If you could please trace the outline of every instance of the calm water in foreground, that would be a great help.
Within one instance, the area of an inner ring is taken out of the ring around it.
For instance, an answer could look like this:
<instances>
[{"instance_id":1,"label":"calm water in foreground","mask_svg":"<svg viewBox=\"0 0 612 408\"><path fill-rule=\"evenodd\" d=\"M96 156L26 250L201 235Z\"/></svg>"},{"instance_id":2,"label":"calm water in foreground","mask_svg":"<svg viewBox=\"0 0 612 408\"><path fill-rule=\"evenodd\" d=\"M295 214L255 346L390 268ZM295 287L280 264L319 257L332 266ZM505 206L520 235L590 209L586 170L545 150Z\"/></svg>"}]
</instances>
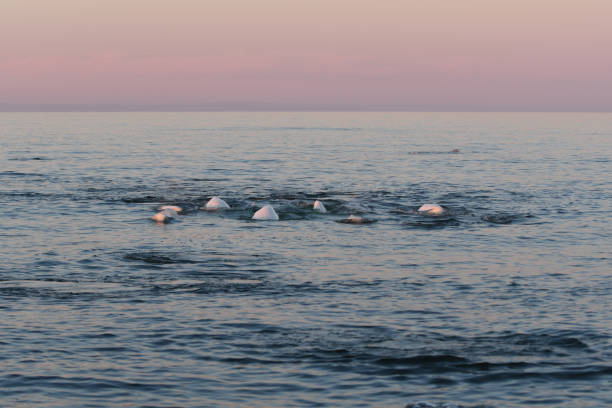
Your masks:
<instances>
[{"instance_id":1,"label":"calm water in foreground","mask_svg":"<svg viewBox=\"0 0 612 408\"><path fill-rule=\"evenodd\" d=\"M432 406L495 407L603 407L612 405L612 158L612 114L241 113L0 113L0 407L406 407L422 401ZM149 219L161 204L180 204L186 211L173 222L160 226ZM256 222L249 219L262 204L273 204L282 218L276 222ZM199 209L212 195L222 196L233 209L213 214ZM438 218L419 215L415 208L432 201L448 207L448 214ZM378 220L372 225L348 225L335 222L353 213ZM320 198L330 212L315 214L307 205Z\"/></svg>"}]
</instances>

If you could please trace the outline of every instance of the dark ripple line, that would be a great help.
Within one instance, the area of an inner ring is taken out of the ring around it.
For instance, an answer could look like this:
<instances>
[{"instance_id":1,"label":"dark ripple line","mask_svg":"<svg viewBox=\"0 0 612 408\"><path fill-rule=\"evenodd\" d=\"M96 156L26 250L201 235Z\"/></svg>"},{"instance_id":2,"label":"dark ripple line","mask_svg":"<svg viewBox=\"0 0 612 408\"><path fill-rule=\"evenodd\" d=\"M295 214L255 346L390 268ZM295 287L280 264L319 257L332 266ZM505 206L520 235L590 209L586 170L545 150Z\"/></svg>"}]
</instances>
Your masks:
<instances>
[{"instance_id":1,"label":"dark ripple line","mask_svg":"<svg viewBox=\"0 0 612 408\"><path fill-rule=\"evenodd\" d=\"M125 389L151 391L155 391L161 388L176 388L173 384L160 382L148 383L133 382L90 377L41 376L30 376L18 374L9 374L4 376L4 380L0 382L1 388L26 388L25 392L31 392L31 386L39 386L59 388L86 388L93 393L97 390L114 389Z\"/></svg>"},{"instance_id":2,"label":"dark ripple line","mask_svg":"<svg viewBox=\"0 0 612 408\"><path fill-rule=\"evenodd\" d=\"M585 381L597 379L601 377L606 377L612 375L612 366L587 366L577 369L570 369L562 371L542 372L531 372L527 371L513 372L502 372L490 374L471 377L467 379L467 382L474 383L501 382L515 380L523 380L527 379L534 380L568 380Z\"/></svg>"}]
</instances>

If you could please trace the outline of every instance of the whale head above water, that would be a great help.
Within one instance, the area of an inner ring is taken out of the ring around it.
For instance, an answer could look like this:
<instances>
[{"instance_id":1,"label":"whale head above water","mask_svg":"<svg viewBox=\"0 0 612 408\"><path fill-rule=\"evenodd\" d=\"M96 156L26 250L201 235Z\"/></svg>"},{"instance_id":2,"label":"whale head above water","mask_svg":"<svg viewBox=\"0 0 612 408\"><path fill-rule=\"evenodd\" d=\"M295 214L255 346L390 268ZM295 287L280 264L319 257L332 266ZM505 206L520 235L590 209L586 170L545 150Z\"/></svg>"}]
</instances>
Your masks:
<instances>
[{"instance_id":1,"label":"whale head above water","mask_svg":"<svg viewBox=\"0 0 612 408\"><path fill-rule=\"evenodd\" d=\"M437 204L424 204L416 210L420 213L428 215L442 215L445 211L443 207Z\"/></svg>"},{"instance_id":2,"label":"whale head above water","mask_svg":"<svg viewBox=\"0 0 612 408\"><path fill-rule=\"evenodd\" d=\"M322 213L326 213L327 211L325 207L321 201L317 200L314 202L313 209L314 210Z\"/></svg>"},{"instance_id":3,"label":"whale head above water","mask_svg":"<svg viewBox=\"0 0 612 408\"><path fill-rule=\"evenodd\" d=\"M160 207L159 206L159 211L168 210L169 210L173 211L177 213L182 212L182 208L178 206L172 205L165 205Z\"/></svg>"},{"instance_id":4,"label":"whale head above water","mask_svg":"<svg viewBox=\"0 0 612 408\"><path fill-rule=\"evenodd\" d=\"M163 210L154 215L151 219L159 223L165 223L171 221L177 214L177 212L171 209L163 209Z\"/></svg>"},{"instance_id":5,"label":"whale head above water","mask_svg":"<svg viewBox=\"0 0 612 408\"><path fill-rule=\"evenodd\" d=\"M258 210L252 217L252 219L257 220L279 220L279 216L271 205L265 205L265 206Z\"/></svg>"},{"instance_id":6,"label":"whale head above water","mask_svg":"<svg viewBox=\"0 0 612 408\"><path fill-rule=\"evenodd\" d=\"M206 210L212 210L229 209L230 207L225 201L216 196L213 196L206 204L204 208Z\"/></svg>"}]
</instances>

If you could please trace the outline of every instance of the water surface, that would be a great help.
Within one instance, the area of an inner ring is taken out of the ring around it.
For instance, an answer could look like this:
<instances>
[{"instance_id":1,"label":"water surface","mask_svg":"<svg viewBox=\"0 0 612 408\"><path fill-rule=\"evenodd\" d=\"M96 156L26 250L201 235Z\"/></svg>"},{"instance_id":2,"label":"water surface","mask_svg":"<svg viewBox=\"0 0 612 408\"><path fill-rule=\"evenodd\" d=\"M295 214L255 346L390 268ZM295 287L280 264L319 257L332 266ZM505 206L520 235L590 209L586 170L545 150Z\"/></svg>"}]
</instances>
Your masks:
<instances>
[{"instance_id":1,"label":"water surface","mask_svg":"<svg viewBox=\"0 0 612 408\"><path fill-rule=\"evenodd\" d=\"M314 406L403 407L416 404L505 407L599 407L612 405L611 222L612 114L293 113L0 113L0 205L4 208L0 224L0 405L15 407L310 407ZM174 222L158 225L150 220L158 205L177 204L186 209ZM254 222L249 217L264 204L272 204L281 216L279 222ZM228 212L208 212L199 210L212 195L221 195L233 208ZM443 217L426 217L415 212L422 203L442 203L449 211ZM378 220L371 225L350 225L335 222L352 214ZM318 198L330 211L321 215L308 208Z\"/></svg>"}]
</instances>

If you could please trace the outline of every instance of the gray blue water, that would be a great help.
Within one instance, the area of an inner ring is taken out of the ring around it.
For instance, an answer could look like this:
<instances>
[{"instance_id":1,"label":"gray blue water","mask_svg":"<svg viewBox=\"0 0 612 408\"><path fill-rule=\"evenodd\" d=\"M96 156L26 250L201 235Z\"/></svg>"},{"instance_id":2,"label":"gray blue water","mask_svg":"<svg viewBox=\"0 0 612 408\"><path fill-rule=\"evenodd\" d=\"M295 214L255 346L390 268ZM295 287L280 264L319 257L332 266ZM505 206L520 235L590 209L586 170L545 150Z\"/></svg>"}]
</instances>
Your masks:
<instances>
[{"instance_id":1,"label":"gray blue water","mask_svg":"<svg viewBox=\"0 0 612 408\"><path fill-rule=\"evenodd\" d=\"M612 176L612 114L426 113L0 113L0 407L404 407L408 406L519 407L603 407L612 405ZM149 219L164 204L180 205L185 211L172 222L159 225ZM281 219L275 222L252 222L251 215L263 204L273 204ZM199 210L213 194L223 197L233 208L227 212L208 212ZM439 203L449 210L443 217L428 217L415 212L422 203ZM378 220L366 226L336 223L351 214ZM329 212L321 215L308 208L316 198L324 202Z\"/></svg>"}]
</instances>

